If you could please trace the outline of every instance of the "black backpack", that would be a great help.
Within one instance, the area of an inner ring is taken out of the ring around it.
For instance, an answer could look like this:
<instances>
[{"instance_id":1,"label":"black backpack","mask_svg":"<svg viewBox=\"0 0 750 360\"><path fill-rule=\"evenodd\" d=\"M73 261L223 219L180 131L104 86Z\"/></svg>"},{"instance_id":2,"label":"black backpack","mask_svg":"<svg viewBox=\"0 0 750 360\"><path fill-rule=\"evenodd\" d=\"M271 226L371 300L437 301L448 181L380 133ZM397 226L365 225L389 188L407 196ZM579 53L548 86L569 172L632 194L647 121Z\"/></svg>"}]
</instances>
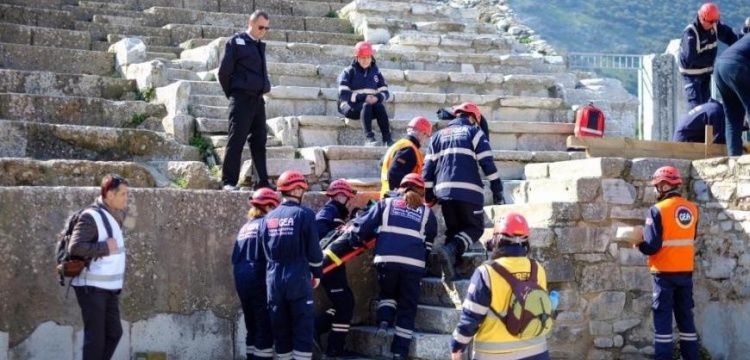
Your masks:
<instances>
[{"instance_id":1,"label":"black backpack","mask_svg":"<svg viewBox=\"0 0 750 360\"><path fill-rule=\"evenodd\" d=\"M82 272L84 268L88 268L93 258L84 258L71 255L68 250L74 229L84 211L92 209L98 212L103 220L109 238L112 238L112 230L110 224L101 208L97 206L89 206L78 211L68 218L65 228L57 236L57 240L55 256L56 264L56 271L59 277L59 282L61 286L65 286L65 278L70 278L71 280Z\"/></svg>"}]
</instances>

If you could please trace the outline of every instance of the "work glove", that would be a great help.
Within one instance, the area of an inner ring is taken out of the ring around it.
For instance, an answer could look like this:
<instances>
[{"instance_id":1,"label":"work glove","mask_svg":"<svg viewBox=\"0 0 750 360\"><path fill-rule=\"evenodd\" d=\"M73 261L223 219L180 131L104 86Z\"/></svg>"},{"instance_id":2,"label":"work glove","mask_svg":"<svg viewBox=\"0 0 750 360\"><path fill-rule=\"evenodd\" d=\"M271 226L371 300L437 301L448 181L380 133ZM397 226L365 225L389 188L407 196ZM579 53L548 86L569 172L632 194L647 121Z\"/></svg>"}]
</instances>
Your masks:
<instances>
[{"instance_id":1,"label":"work glove","mask_svg":"<svg viewBox=\"0 0 750 360\"><path fill-rule=\"evenodd\" d=\"M504 198L502 192L498 192L493 194L493 204L496 205L501 205L505 204Z\"/></svg>"}]
</instances>

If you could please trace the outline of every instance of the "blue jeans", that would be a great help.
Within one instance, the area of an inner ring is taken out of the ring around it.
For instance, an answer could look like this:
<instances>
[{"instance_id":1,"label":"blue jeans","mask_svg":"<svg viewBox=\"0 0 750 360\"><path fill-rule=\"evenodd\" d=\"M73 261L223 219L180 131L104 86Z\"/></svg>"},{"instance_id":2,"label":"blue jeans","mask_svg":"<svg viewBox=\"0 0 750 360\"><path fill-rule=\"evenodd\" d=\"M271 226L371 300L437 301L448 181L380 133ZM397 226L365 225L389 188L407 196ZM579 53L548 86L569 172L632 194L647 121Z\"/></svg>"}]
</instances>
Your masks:
<instances>
[{"instance_id":1,"label":"blue jeans","mask_svg":"<svg viewBox=\"0 0 750 360\"><path fill-rule=\"evenodd\" d=\"M726 120L726 134L728 153L729 156L740 156L743 152L742 132L745 115L750 109L750 65L737 60L729 59L720 59L716 61L715 70L715 81L719 92L724 103Z\"/></svg>"}]
</instances>

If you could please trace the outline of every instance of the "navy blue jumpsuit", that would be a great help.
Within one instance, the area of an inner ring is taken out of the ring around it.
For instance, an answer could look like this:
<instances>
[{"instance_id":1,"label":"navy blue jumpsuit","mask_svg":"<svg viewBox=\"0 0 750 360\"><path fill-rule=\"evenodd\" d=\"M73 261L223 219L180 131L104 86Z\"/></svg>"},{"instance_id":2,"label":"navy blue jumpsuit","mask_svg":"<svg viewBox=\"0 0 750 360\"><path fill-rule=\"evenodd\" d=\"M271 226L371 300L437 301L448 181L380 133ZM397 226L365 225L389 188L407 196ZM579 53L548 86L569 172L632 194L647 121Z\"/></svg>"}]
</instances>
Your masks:
<instances>
[{"instance_id":1,"label":"navy blue jumpsuit","mask_svg":"<svg viewBox=\"0 0 750 360\"><path fill-rule=\"evenodd\" d=\"M363 215L354 220L355 237L361 242L377 236L374 261L377 270L380 289L380 298L377 310L377 321L393 324L395 318L395 333L390 351L407 358L414 329L415 320L420 293L420 281L425 272L425 263L437 232L437 222L435 216L428 207L421 205L416 209L409 208L403 198L385 198L372 207Z\"/></svg>"},{"instance_id":2,"label":"navy blue jumpsuit","mask_svg":"<svg viewBox=\"0 0 750 360\"><path fill-rule=\"evenodd\" d=\"M285 201L277 208L267 214L260 225L258 246L256 246L256 257L266 256L267 264L266 284L277 359L309 360L312 356L314 329L314 311L312 277L320 279L322 272L322 252L319 245L318 235L315 223L315 215L312 210L292 201Z\"/></svg>"},{"instance_id":3,"label":"navy blue jumpsuit","mask_svg":"<svg viewBox=\"0 0 750 360\"><path fill-rule=\"evenodd\" d=\"M354 295L347 282L346 267L344 263L321 277L321 282L333 307L327 310L316 321L316 329L318 333L329 332L326 354L330 356L336 356L343 353L347 335L349 330L354 308ZM345 205L331 199L318 212L315 220L319 238L323 238L332 231L345 224L349 212Z\"/></svg>"},{"instance_id":4,"label":"navy blue jumpsuit","mask_svg":"<svg viewBox=\"0 0 750 360\"><path fill-rule=\"evenodd\" d=\"M266 264L264 257L257 258L251 257L254 253L258 237L258 230L262 218L248 220L238 233L231 259L233 266L234 277L236 289L242 305L247 333L245 340L247 359L271 359L273 355L273 341L267 305L266 286L265 280Z\"/></svg>"},{"instance_id":5,"label":"navy blue jumpsuit","mask_svg":"<svg viewBox=\"0 0 750 360\"><path fill-rule=\"evenodd\" d=\"M725 129L725 120L724 109L722 105L714 100L710 101L694 108L679 121L673 137L673 141L682 142L696 142L703 143L705 138L705 125L713 125L713 143L718 144L726 144Z\"/></svg>"},{"instance_id":6,"label":"navy blue jumpsuit","mask_svg":"<svg viewBox=\"0 0 750 360\"><path fill-rule=\"evenodd\" d=\"M365 136L369 140L374 140L374 134L372 130L372 119L376 118L384 143L388 143L392 140L390 131L388 115L385 106L385 102L390 96L386 82L373 58L371 66L364 70L355 58L350 66L344 69L338 78L339 88L339 95L338 108L340 113L348 119L361 119ZM378 100L375 104L368 104L365 100L368 95L374 95Z\"/></svg>"}]
</instances>

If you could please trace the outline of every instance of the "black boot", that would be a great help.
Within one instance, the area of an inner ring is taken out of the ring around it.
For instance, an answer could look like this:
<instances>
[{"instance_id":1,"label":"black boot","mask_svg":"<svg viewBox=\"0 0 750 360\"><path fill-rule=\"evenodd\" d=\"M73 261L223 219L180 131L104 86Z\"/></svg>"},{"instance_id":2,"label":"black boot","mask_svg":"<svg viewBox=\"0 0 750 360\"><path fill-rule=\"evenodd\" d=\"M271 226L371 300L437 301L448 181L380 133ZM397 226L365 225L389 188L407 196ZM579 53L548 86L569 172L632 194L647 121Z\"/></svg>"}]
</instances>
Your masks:
<instances>
[{"instance_id":1,"label":"black boot","mask_svg":"<svg viewBox=\"0 0 750 360\"><path fill-rule=\"evenodd\" d=\"M456 273L455 268L455 260L458 253L458 249L455 243L451 242L444 245L438 249L437 253L441 268L443 272L443 279L446 281L453 281L455 277Z\"/></svg>"}]
</instances>

